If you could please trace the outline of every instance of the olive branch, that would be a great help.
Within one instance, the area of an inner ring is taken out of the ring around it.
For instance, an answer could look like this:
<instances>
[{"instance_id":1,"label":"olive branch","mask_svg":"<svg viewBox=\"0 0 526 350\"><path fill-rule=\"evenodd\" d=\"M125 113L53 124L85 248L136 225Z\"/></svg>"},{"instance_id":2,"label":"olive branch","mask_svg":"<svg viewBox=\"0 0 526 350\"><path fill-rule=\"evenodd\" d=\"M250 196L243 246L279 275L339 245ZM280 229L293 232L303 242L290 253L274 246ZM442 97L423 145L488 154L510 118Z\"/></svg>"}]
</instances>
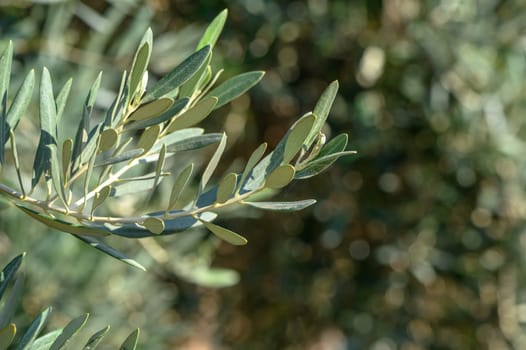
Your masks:
<instances>
[{"instance_id":1,"label":"olive branch","mask_svg":"<svg viewBox=\"0 0 526 350\"><path fill-rule=\"evenodd\" d=\"M152 50L153 32L148 28L139 44L129 71L123 72L120 86L111 106L101 119L92 112L103 75L101 71L88 92L74 137L59 134L58 127L65 112L73 79L68 80L55 97L51 73L43 67L39 85L39 106L40 136L36 151L30 180L25 178L20 165L15 132L20 119L27 113L35 86L35 71L31 70L8 105L8 94L14 45L10 42L0 59L0 176L7 178L5 165L10 157L18 184L13 186L0 182L0 194L28 215L50 227L65 232L118 259L138 267L142 266L106 244L102 237L109 235L137 238L172 234L203 225L218 237L234 245L244 245L248 241L237 233L213 223L220 209L234 205L244 205L266 210L291 211L300 210L316 203L312 199L289 202L253 202L253 196L267 189L281 189L295 179L304 179L320 173L342 156L355 153L347 150L347 134L341 134L326 143L322 129L338 90L338 82L331 83L323 93L313 111L304 115L293 124L273 151L266 154L267 143L261 144L250 156L242 173L225 173L214 187L209 185L227 144L227 135L223 133L208 133L196 126L215 110L246 92L263 78L264 73L260 71L247 72L233 77L217 85L222 70L214 72L211 66L212 50L224 25L227 15L226 10L218 15L206 29L194 52L165 76L149 86L147 69ZM143 202L148 203L161 182L172 182L169 199L162 210L123 217L111 213L108 203L119 203L123 196L148 192ZM202 173L196 176L194 163L170 166L168 161L183 152L199 149L214 144L218 145ZM197 190L190 195L189 185L194 177L199 180Z\"/></svg>"}]
</instances>

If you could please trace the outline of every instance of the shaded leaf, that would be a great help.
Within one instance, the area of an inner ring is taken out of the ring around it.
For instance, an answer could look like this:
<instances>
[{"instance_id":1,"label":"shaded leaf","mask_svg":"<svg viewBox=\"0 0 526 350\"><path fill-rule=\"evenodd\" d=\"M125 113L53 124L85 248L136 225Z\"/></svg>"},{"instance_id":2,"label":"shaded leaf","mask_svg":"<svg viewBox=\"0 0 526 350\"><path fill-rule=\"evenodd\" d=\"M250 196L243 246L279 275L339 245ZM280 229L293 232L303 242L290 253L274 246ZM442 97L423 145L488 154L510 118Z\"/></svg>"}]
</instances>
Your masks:
<instances>
[{"instance_id":1,"label":"shaded leaf","mask_svg":"<svg viewBox=\"0 0 526 350\"><path fill-rule=\"evenodd\" d=\"M95 164L97 167L115 164L133 159L139 156L144 153L145 153L145 150L141 148L137 149L135 149L126 151L116 156L111 157L103 160Z\"/></svg>"},{"instance_id":2,"label":"shaded leaf","mask_svg":"<svg viewBox=\"0 0 526 350\"><path fill-rule=\"evenodd\" d=\"M123 343L119 349L122 350L135 350L137 346L140 332L139 329L137 329L131 333Z\"/></svg>"},{"instance_id":3,"label":"shaded leaf","mask_svg":"<svg viewBox=\"0 0 526 350\"><path fill-rule=\"evenodd\" d=\"M210 74L210 66L209 66L212 56L212 52L211 50L205 61L201 66L197 72L187 81L183 84L181 86L179 90L179 96L185 97L189 97L193 94L195 89L200 89L202 80L207 78L205 77Z\"/></svg>"},{"instance_id":4,"label":"shaded leaf","mask_svg":"<svg viewBox=\"0 0 526 350\"><path fill-rule=\"evenodd\" d=\"M24 284L24 279L23 275L19 275L16 280L10 292L9 296L5 302L1 311L0 316L0 328L7 326L11 320L12 320L19 303L22 298L22 291Z\"/></svg>"},{"instance_id":5,"label":"shaded leaf","mask_svg":"<svg viewBox=\"0 0 526 350\"><path fill-rule=\"evenodd\" d=\"M155 181L155 177L150 177L152 178L132 180L124 179L120 181L122 182L118 182L111 188L110 197L117 197L125 195L133 194L145 191L151 190L154 185Z\"/></svg>"},{"instance_id":6,"label":"shaded leaf","mask_svg":"<svg viewBox=\"0 0 526 350\"><path fill-rule=\"evenodd\" d=\"M218 101L215 107L216 109L220 107L243 94L256 84L263 78L264 72L260 71L252 71L254 72L249 72L238 75L229 79L208 93L206 97L214 96L218 98Z\"/></svg>"},{"instance_id":7,"label":"shaded leaf","mask_svg":"<svg viewBox=\"0 0 526 350\"><path fill-rule=\"evenodd\" d=\"M320 157L310 162L302 169L298 171L295 175L295 179L305 179L316 175L327 169L329 167L339 158L343 156L354 154L357 152L353 151L346 151L344 152L339 152Z\"/></svg>"},{"instance_id":8,"label":"shaded leaf","mask_svg":"<svg viewBox=\"0 0 526 350\"><path fill-rule=\"evenodd\" d=\"M145 130L141 136L138 143L138 148L143 148L145 154L146 153L151 149L158 139L160 134L161 127L158 125L153 125Z\"/></svg>"},{"instance_id":9,"label":"shaded leaf","mask_svg":"<svg viewBox=\"0 0 526 350\"><path fill-rule=\"evenodd\" d=\"M143 221L142 225L151 232L155 234L161 234L164 230L165 227L164 222L162 219L155 217L149 217Z\"/></svg>"},{"instance_id":10,"label":"shaded leaf","mask_svg":"<svg viewBox=\"0 0 526 350\"><path fill-rule=\"evenodd\" d=\"M206 46L191 55L156 83L143 99L144 102L148 102L159 98L168 95L167 97L174 97L169 95L174 92L177 88L193 76L200 68L204 63L210 52L210 46Z\"/></svg>"},{"instance_id":11,"label":"shaded leaf","mask_svg":"<svg viewBox=\"0 0 526 350\"><path fill-rule=\"evenodd\" d=\"M196 124L200 122L206 118L213 110L217 102L217 97L209 97L200 101L194 106L186 111L171 122L167 128L167 132L171 133L176 130L187 128Z\"/></svg>"},{"instance_id":12,"label":"shaded leaf","mask_svg":"<svg viewBox=\"0 0 526 350\"><path fill-rule=\"evenodd\" d=\"M94 198L93 199L91 214L92 212L92 215L96 208L103 204L103 202L107 199L109 195L111 190L111 186L104 186L100 191L96 193Z\"/></svg>"},{"instance_id":13,"label":"shaded leaf","mask_svg":"<svg viewBox=\"0 0 526 350\"><path fill-rule=\"evenodd\" d=\"M217 190L217 195L216 199L218 203L222 203L230 199L236 187L237 183L237 174L233 173L230 173L225 176L222 179L219 183Z\"/></svg>"},{"instance_id":14,"label":"shaded leaf","mask_svg":"<svg viewBox=\"0 0 526 350\"><path fill-rule=\"evenodd\" d=\"M106 326L106 327L98 331L91 336L84 347L83 350L94 350L100 342L105 335L106 335L110 328L110 326Z\"/></svg>"},{"instance_id":15,"label":"shaded leaf","mask_svg":"<svg viewBox=\"0 0 526 350\"><path fill-rule=\"evenodd\" d=\"M62 330L61 330L60 334L53 343L49 349L50 350L57 350L61 349L69 342L72 337L76 335L81 328L85 325L89 317L89 314L85 314L76 318L69 322L67 326Z\"/></svg>"},{"instance_id":16,"label":"shaded leaf","mask_svg":"<svg viewBox=\"0 0 526 350\"><path fill-rule=\"evenodd\" d=\"M62 176L65 183L69 173L72 153L73 143L72 139L65 139L62 145Z\"/></svg>"},{"instance_id":17,"label":"shaded leaf","mask_svg":"<svg viewBox=\"0 0 526 350\"><path fill-rule=\"evenodd\" d=\"M227 137L225 133L223 133L219 144L215 152L211 158L209 162L202 175L201 180L199 187L199 194L203 191L211 177L216 168L223 153L225 149Z\"/></svg>"},{"instance_id":18,"label":"shaded leaf","mask_svg":"<svg viewBox=\"0 0 526 350\"><path fill-rule=\"evenodd\" d=\"M34 341L43 328L51 312L51 307L48 307L33 321L28 329L24 334L18 344L16 348L18 350L29 350Z\"/></svg>"},{"instance_id":19,"label":"shaded leaf","mask_svg":"<svg viewBox=\"0 0 526 350\"><path fill-rule=\"evenodd\" d=\"M269 188L278 189L284 187L290 183L294 177L295 171L294 167L288 164L286 164L277 168L273 171L270 174L267 178L265 183L265 187Z\"/></svg>"},{"instance_id":20,"label":"shaded leaf","mask_svg":"<svg viewBox=\"0 0 526 350\"><path fill-rule=\"evenodd\" d=\"M11 130L14 130L23 114L26 112L31 100L33 93L35 81L35 73L33 68L26 76L13 101L11 105L7 114L7 123Z\"/></svg>"},{"instance_id":21,"label":"shaded leaf","mask_svg":"<svg viewBox=\"0 0 526 350\"><path fill-rule=\"evenodd\" d=\"M102 132L100 136L100 141L98 147L99 151L102 152L108 150L113 147L116 143L118 139L118 134L116 130L112 128L108 128L103 131Z\"/></svg>"},{"instance_id":22,"label":"shaded leaf","mask_svg":"<svg viewBox=\"0 0 526 350\"><path fill-rule=\"evenodd\" d=\"M71 78L66 81L66 82L57 96L56 101L56 115L57 125L60 125L60 123L65 107L71 88L72 84L72 80Z\"/></svg>"},{"instance_id":23,"label":"shaded leaf","mask_svg":"<svg viewBox=\"0 0 526 350\"><path fill-rule=\"evenodd\" d=\"M308 207L316 203L316 200L312 199L297 201L287 202L244 202L242 203L256 208L265 210L278 211L298 211Z\"/></svg>"},{"instance_id":24,"label":"shaded leaf","mask_svg":"<svg viewBox=\"0 0 526 350\"><path fill-rule=\"evenodd\" d=\"M298 120L291 128L289 133L288 133L285 145L283 158L283 162L287 163L291 161L301 148L305 140L312 128L317 118L312 114L307 114Z\"/></svg>"},{"instance_id":25,"label":"shaded leaf","mask_svg":"<svg viewBox=\"0 0 526 350\"><path fill-rule=\"evenodd\" d=\"M325 90L320 97L315 107L313 112L317 118L315 123L311 131L305 141L306 148L309 148L312 144L321 130L329 114L331 108L336 96L339 86L338 81L333 81Z\"/></svg>"},{"instance_id":26,"label":"shaded leaf","mask_svg":"<svg viewBox=\"0 0 526 350\"><path fill-rule=\"evenodd\" d=\"M222 138L223 134L217 133L211 133L207 134L191 137L175 142L166 149L170 152L176 152L192 150L198 149L219 142Z\"/></svg>"},{"instance_id":27,"label":"shaded leaf","mask_svg":"<svg viewBox=\"0 0 526 350\"><path fill-rule=\"evenodd\" d=\"M19 255L10 261L3 269L0 274L0 301L3 295L9 284L18 270L23 260L25 253Z\"/></svg>"},{"instance_id":28,"label":"shaded leaf","mask_svg":"<svg viewBox=\"0 0 526 350\"><path fill-rule=\"evenodd\" d=\"M152 149L153 152L160 148L162 144L166 145L167 147L177 142L197 136L204 134L204 129L200 128L189 128L187 129L179 130L162 137L156 145Z\"/></svg>"},{"instance_id":29,"label":"shaded leaf","mask_svg":"<svg viewBox=\"0 0 526 350\"><path fill-rule=\"evenodd\" d=\"M184 108L185 108L189 100L187 97L182 99L176 100L173 104L168 110L157 117L130 123L126 125L126 130L131 130L129 131L136 130L145 129L145 128L156 124L160 124L170 120L175 116Z\"/></svg>"},{"instance_id":30,"label":"shaded leaf","mask_svg":"<svg viewBox=\"0 0 526 350\"><path fill-rule=\"evenodd\" d=\"M248 241L242 236L230 230L225 228L206 221L202 221L203 225L215 235L219 238L233 245L245 245Z\"/></svg>"},{"instance_id":31,"label":"shaded leaf","mask_svg":"<svg viewBox=\"0 0 526 350\"><path fill-rule=\"evenodd\" d=\"M141 121L157 117L165 112L173 105L174 101L172 98L160 98L146 104L140 106L128 117L127 121Z\"/></svg>"},{"instance_id":32,"label":"shaded leaf","mask_svg":"<svg viewBox=\"0 0 526 350\"><path fill-rule=\"evenodd\" d=\"M205 31L200 40L197 46L196 51L207 45L213 48L218 39L221 32L223 28L228 14L228 10L224 8L224 10L220 12L208 26Z\"/></svg>"},{"instance_id":33,"label":"shaded leaf","mask_svg":"<svg viewBox=\"0 0 526 350\"><path fill-rule=\"evenodd\" d=\"M186 186L191 176L194 166L192 162L182 171L178 175L173 185L170 197L168 206L167 211L173 210L176 206L177 202Z\"/></svg>"},{"instance_id":34,"label":"shaded leaf","mask_svg":"<svg viewBox=\"0 0 526 350\"><path fill-rule=\"evenodd\" d=\"M261 159L262 158L267 147L267 142L263 143L257 148L253 152L249 158L245 166L240 182L241 186L244 184L245 180L254 167Z\"/></svg>"},{"instance_id":35,"label":"shaded leaf","mask_svg":"<svg viewBox=\"0 0 526 350\"><path fill-rule=\"evenodd\" d=\"M129 88L130 94L133 97L137 92L137 90L145 72L150 59L152 47L152 32L150 28L148 28L143 37L134 58L130 72Z\"/></svg>"}]
</instances>

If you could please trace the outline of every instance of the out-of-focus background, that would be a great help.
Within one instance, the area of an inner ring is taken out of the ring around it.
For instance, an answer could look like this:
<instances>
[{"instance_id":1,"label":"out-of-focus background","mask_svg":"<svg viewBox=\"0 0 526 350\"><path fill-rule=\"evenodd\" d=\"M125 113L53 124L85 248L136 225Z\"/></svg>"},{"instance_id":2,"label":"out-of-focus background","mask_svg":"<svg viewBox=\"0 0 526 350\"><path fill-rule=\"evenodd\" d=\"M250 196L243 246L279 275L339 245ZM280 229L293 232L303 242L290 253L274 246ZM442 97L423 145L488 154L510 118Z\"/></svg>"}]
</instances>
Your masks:
<instances>
[{"instance_id":1,"label":"out-of-focus background","mask_svg":"<svg viewBox=\"0 0 526 350\"><path fill-rule=\"evenodd\" d=\"M168 71L192 51L206 24L225 7L230 14L213 59L225 68L224 78L248 70L267 70L264 80L246 96L219 110L205 126L211 130L226 129L231 137L225 167L236 167L263 140L273 146L298 117L312 109L325 86L337 78L341 88L326 127L326 134L350 133L350 148L358 151L357 156L343 158L324 175L294 184L278 196L285 199L318 198L316 206L295 214L250 213L249 219L232 213L223 223L248 237L249 245L239 248L204 238L204 233L183 234L160 241L120 242L120 246L150 268L149 274L134 270L92 250L64 234L45 229L12 209L0 211L0 262L26 250L26 297L20 308L32 316L49 303L56 309L51 323L62 327L68 319L87 311L92 312L92 330L111 322L113 330L110 336L120 339L135 327L142 327L141 344L144 349L304 349L317 350L526 349L526 296L523 252L526 247L526 163L526 5L524 1L470 0L319 0L297 1L261 0L211 1L172 0L126 1L44 1L2 0L0 8L0 38L3 46L11 38L16 46L15 82L32 66L48 66L60 82L75 74L74 91L85 92L99 69L104 70L107 93L116 88L119 72L126 68L139 38L149 25L154 31L153 73L158 75ZM101 110L105 104L104 93L98 102Z\"/></svg>"}]
</instances>

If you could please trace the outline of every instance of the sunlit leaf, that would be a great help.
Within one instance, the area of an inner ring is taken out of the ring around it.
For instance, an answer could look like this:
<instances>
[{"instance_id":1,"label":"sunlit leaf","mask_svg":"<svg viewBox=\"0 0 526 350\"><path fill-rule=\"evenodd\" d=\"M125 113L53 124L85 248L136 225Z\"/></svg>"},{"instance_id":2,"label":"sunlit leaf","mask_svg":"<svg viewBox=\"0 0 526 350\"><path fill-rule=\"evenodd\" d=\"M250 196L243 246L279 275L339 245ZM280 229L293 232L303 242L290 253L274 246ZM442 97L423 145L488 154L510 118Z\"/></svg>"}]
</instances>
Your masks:
<instances>
[{"instance_id":1,"label":"sunlit leaf","mask_svg":"<svg viewBox=\"0 0 526 350\"><path fill-rule=\"evenodd\" d=\"M212 52L211 50L205 61L189 80L182 84L179 90L179 96L184 97L189 97L193 94L195 89L200 89L200 84L206 77L209 73L210 66L209 66L212 56Z\"/></svg>"},{"instance_id":2,"label":"sunlit leaf","mask_svg":"<svg viewBox=\"0 0 526 350\"><path fill-rule=\"evenodd\" d=\"M222 179L219 183L217 191L217 202L220 203L226 202L229 198L230 199L236 187L237 183L237 174L233 173L230 173L225 176Z\"/></svg>"},{"instance_id":3,"label":"sunlit leaf","mask_svg":"<svg viewBox=\"0 0 526 350\"><path fill-rule=\"evenodd\" d=\"M339 152L320 157L310 162L302 169L298 171L295 175L295 179L305 179L316 175L327 169L329 167L339 158L343 156L354 154L357 152L353 151L346 151L344 152Z\"/></svg>"},{"instance_id":4,"label":"sunlit leaf","mask_svg":"<svg viewBox=\"0 0 526 350\"><path fill-rule=\"evenodd\" d=\"M265 183L265 187L276 189L283 188L291 182L294 177L295 171L294 167L288 164L286 164L277 168L269 174L267 178Z\"/></svg>"},{"instance_id":5,"label":"sunlit leaf","mask_svg":"<svg viewBox=\"0 0 526 350\"><path fill-rule=\"evenodd\" d=\"M209 162L202 175L199 190L200 194L203 191L211 177L216 168L223 153L225 149L227 137L225 133L223 133L221 140L215 152L211 158Z\"/></svg>"},{"instance_id":6,"label":"sunlit leaf","mask_svg":"<svg viewBox=\"0 0 526 350\"><path fill-rule=\"evenodd\" d=\"M139 329L137 329L131 333L123 343L120 347L119 350L135 350L137 346L138 342L139 334Z\"/></svg>"},{"instance_id":7,"label":"sunlit leaf","mask_svg":"<svg viewBox=\"0 0 526 350\"><path fill-rule=\"evenodd\" d=\"M67 206L67 202L62 177L62 168L57 152L57 148L55 144L48 145L50 150L51 176L52 183L56 193L62 202L65 208Z\"/></svg>"},{"instance_id":8,"label":"sunlit leaf","mask_svg":"<svg viewBox=\"0 0 526 350\"><path fill-rule=\"evenodd\" d=\"M164 222L162 219L154 217L149 217L143 221L142 225L151 232L155 234L161 234L163 231L165 227Z\"/></svg>"},{"instance_id":9,"label":"sunlit leaf","mask_svg":"<svg viewBox=\"0 0 526 350\"><path fill-rule=\"evenodd\" d=\"M254 72L249 72L238 75L229 79L208 93L206 97L214 96L218 98L218 101L215 107L216 109L220 107L243 94L256 84L263 78L264 72L260 71L252 71Z\"/></svg>"},{"instance_id":10,"label":"sunlit leaf","mask_svg":"<svg viewBox=\"0 0 526 350\"><path fill-rule=\"evenodd\" d=\"M287 202L248 202L246 201L242 203L256 208L265 210L278 211L298 211L308 207L316 203L316 200L312 199L297 201Z\"/></svg>"},{"instance_id":11,"label":"sunlit leaf","mask_svg":"<svg viewBox=\"0 0 526 350\"><path fill-rule=\"evenodd\" d=\"M245 180L254 167L261 159L262 158L267 147L267 142L263 143L257 148L253 152L249 158L245 166L240 182L241 186L244 184Z\"/></svg>"},{"instance_id":12,"label":"sunlit leaf","mask_svg":"<svg viewBox=\"0 0 526 350\"><path fill-rule=\"evenodd\" d=\"M185 108L189 101L189 98L183 98L175 101L171 107L166 111L157 117L151 118L130 123L126 125L126 130L137 130L144 129L148 127L156 124L160 124L170 120L176 116L183 108Z\"/></svg>"},{"instance_id":13,"label":"sunlit leaf","mask_svg":"<svg viewBox=\"0 0 526 350\"><path fill-rule=\"evenodd\" d=\"M227 9L222 10L208 26L205 31L200 40L197 46L196 51L207 45L213 48L218 39L221 32L224 26L228 13Z\"/></svg>"},{"instance_id":14,"label":"sunlit leaf","mask_svg":"<svg viewBox=\"0 0 526 350\"><path fill-rule=\"evenodd\" d=\"M27 74L24 80L15 97L11 105L7 114L7 123L11 129L11 131L15 129L20 119L26 112L31 100L33 93L35 81L35 73L33 69Z\"/></svg>"},{"instance_id":15,"label":"sunlit leaf","mask_svg":"<svg viewBox=\"0 0 526 350\"><path fill-rule=\"evenodd\" d=\"M6 289L18 270L23 260L25 253L19 255L10 261L3 269L0 274L0 300L1 300Z\"/></svg>"},{"instance_id":16,"label":"sunlit leaf","mask_svg":"<svg viewBox=\"0 0 526 350\"><path fill-rule=\"evenodd\" d=\"M61 120L66 104L71 88L72 84L72 80L71 78L66 81L66 82L62 88L57 96L56 101L56 113L57 125L60 125Z\"/></svg>"},{"instance_id":17,"label":"sunlit leaf","mask_svg":"<svg viewBox=\"0 0 526 350\"><path fill-rule=\"evenodd\" d=\"M6 301L3 302L3 306L0 313L0 328L7 326L12 320L22 298L22 292L24 284L24 276L19 273Z\"/></svg>"},{"instance_id":18,"label":"sunlit leaf","mask_svg":"<svg viewBox=\"0 0 526 350\"><path fill-rule=\"evenodd\" d=\"M49 307L38 315L36 319L33 321L28 329L24 334L20 340L17 345L16 350L29 350L34 341L38 335L42 330L51 312L51 307Z\"/></svg>"},{"instance_id":19,"label":"sunlit leaf","mask_svg":"<svg viewBox=\"0 0 526 350\"><path fill-rule=\"evenodd\" d=\"M126 151L116 156L108 158L99 162L94 165L98 167L115 164L133 159L141 155L142 154L144 154L145 150L141 148L138 149L134 149Z\"/></svg>"},{"instance_id":20,"label":"sunlit leaf","mask_svg":"<svg viewBox=\"0 0 526 350\"><path fill-rule=\"evenodd\" d=\"M110 329L110 326L106 326L106 327L98 331L91 336L84 347L83 350L94 350L100 342Z\"/></svg>"},{"instance_id":21,"label":"sunlit leaf","mask_svg":"<svg viewBox=\"0 0 526 350\"><path fill-rule=\"evenodd\" d=\"M140 121L145 120L159 116L165 112L171 107L174 102L173 98L160 98L146 104L142 105L138 108L129 116L128 121Z\"/></svg>"},{"instance_id":22,"label":"sunlit leaf","mask_svg":"<svg viewBox=\"0 0 526 350\"><path fill-rule=\"evenodd\" d=\"M173 143L166 149L170 152L178 152L198 149L219 142L222 138L223 134L217 133L209 133L211 134L206 134L187 138Z\"/></svg>"},{"instance_id":23,"label":"sunlit leaf","mask_svg":"<svg viewBox=\"0 0 526 350\"><path fill-rule=\"evenodd\" d=\"M230 230L225 228L206 221L202 221L203 225L215 235L219 238L233 245L245 245L248 241L242 236Z\"/></svg>"},{"instance_id":24,"label":"sunlit leaf","mask_svg":"<svg viewBox=\"0 0 526 350\"><path fill-rule=\"evenodd\" d=\"M50 332L44 335L37 338L30 347L29 350L49 350L49 349L52 344L58 337L62 331L62 329L58 329Z\"/></svg>"},{"instance_id":25,"label":"sunlit leaf","mask_svg":"<svg viewBox=\"0 0 526 350\"><path fill-rule=\"evenodd\" d=\"M104 186L100 191L96 193L94 198L93 199L92 208L91 213L93 213L97 207L98 207L104 203L104 202L108 197L111 191L111 186Z\"/></svg>"},{"instance_id":26,"label":"sunlit leaf","mask_svg":"<svg viewBox=\"0 0 526 350\"><path fill-rule=\"evenodd\" d=\"M110 129L106 129L101 133L100 137L100 141L98 147L99 151L102 152L108 150L113 147L116 143L118 139L118 134L116 130L112 128L108 128Z\"/></svg>"},{"instance_id":27,"label":"sunlit leaf","mask_svg":"<svg viewBox=\"0 0 526 350\"><path fill-rule=\"evenodd\" d=\"M209 97L200 101L194 106L186 111L171 122L168 127L166 131L170 133L176 130L187 128L196 124L200 122L206 118L213 110L217 102L217 97Z\"/></svg>"},{"instance_id":28,"label":"sunlit leaf","mask_svg":"<svg viewBox=\"0 0 526 350\"><path fill-rule=\"evenodd\" d=\"M321 130L329 114L331 108L336 96L339 86L338 81L333 81L325 90L322 94L317 103L315 107L313 112L317 118L311 131L305 141L306 148L309 148L312 144Z\"/></svg>"},{"instance_id":29,"label":"sunlit leaf","mask_svg":"<svg viewBox=\"0 0 526 350\"><path fill-rule=\"evenodd\" d=\"M72 139L65 139L62 145L62 176L65 183L69 173L71 162L73 143Z\"/></svg>"},{"instance_id":30,"label":"sunlit leaf","mask_svg":"<svg viewBox=\"0 0 526 350\"><path fill-rule=\"evenodd\" d=\"M173 210L176 206L177 202L186 186L191 176L194 166L192 162L182 171L178 175L173 185L170 197L168 206L167 211Z\"/></svg>"},{"instance_id":31,"label":"sunlit leaf","mask_svg":"<svg viewBox=\"0 0 526 350\"><path fill-rule=\"evenodd\" d=\"M60 334L53 343L49 349L50 350L59 350L63 348L78 332L86 323L89 317L89 314L85 314L76 318L69 322L67 326L62 330Z\"/></svg>"},{"instance_id":32,"label":"sunlit leaf","mask_svg":"<svg viewBox=\"0 0 526 350\"><path fill-rule=\"evenodd\" d=\"M289 133L288 133L285 145L283 158L283 162L287 163L290 162L297 153L302 147L305 140L313 126L317 118L312 114L307 114L297 121L291 128Z\"/></svg>"},{"instance_id":33,"label":"sunlit leaf","mask_svg":"<svg viewBox=\"0 0 526 350\"><path fill-rule=\"evenodd\" d=\"M15 324L11 323L0 330L0 349L7 349L12 342L15 336L16 332L16 328Z\"/></svg>"},{"instance_id":34,"label":"sunlit leaf","mask_svg":"<svg viewBox=\"0 0 526 350\"><path fill-rule=\"evenodd\" d=\"M170 96L177 88L193 76L200 68L204 63L210 52L210 46L206 46L191 55L156 83L143 99L144 102L155 100L166 95L170 98L175 96Z\"/></svg>"},{"instance_id":35,"label":"sunlit leaf","mask_svg":"<svg viewBox=\"0 0 526 350\"><path fill-rule=\"evenodd\" d=\"M158 139L159 137L161 127L158 125L153 125L145 130L141 136L138 143L138 148L140 148L144 149L144 153L147 153L153 146Z\"/></svg>"},{"instance_id":36,"label":"sunlit leaf","mask_svg":"<svg viewBox=\"0 0 526 350\"><path fill-rule=\"evenodd\" d=\"M130 94L133 97L136 93L140 83L143 77L144 72L145 72L150 59L152 47L152 32L149 27L145 34L135 55L130 72L129 88Z\"/></svg>"}]
</instances>

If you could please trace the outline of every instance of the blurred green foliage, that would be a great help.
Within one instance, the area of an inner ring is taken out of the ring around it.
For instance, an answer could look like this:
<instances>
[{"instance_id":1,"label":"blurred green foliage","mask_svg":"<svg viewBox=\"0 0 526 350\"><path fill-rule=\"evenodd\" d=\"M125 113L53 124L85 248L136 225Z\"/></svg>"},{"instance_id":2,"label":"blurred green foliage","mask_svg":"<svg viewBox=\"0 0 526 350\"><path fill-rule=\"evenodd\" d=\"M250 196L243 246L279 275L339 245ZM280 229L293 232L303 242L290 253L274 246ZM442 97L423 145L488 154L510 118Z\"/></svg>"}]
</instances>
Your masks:
<instances>
[{"instance_id":1,"label":"blurred green foliage","mask_svg":"<svg viewBox=\"0 0 526 350\"><path fill-rule=\"evenodd\" d=\"M524 264L526 200L523 152L525 101L525 9L522 1L470 0L412 0L206 1L158 0L129 6L122 28L137 28L151 21L155 33L171 38L172 30L197 21L204 24L225 6L231 13L219 46L228 75L251 69L266 69L267 76L251 95L224 109L224 116L215 120L239 137L232 154L242 154L266 139L273 146L296 116L310 109L327 83L338 78L341 89L327 127L327 133L350 132L351 147L359 152L357 157L340 160L322 181L306 181L296 185L283 196L293 198L308 190L319 202L313 210L292 215L266 214L256 222L233 218L228 223L238 231L249 233L250 244L242 249L224 245L201 249L215 252L214 265L238 270L241 280L233 287L215 290L184 282L164 266L147 276L110 263L74 243L49 234L65 246L60 254L47 249L41 234L28 233L21 242L14 223L2 213L3 252L28 250L27 274L39 288L24 305L31 311L47 302L74 316L93 306L100 318L128 314L130 327L146 327L144 343L154 338L166 349L166 334L147 321L167 317L184 330L171 338L189 348L288 349L526 349L523 325L526 320ZM60 50L47 51L42 41L57 9L37 6L2 9L2 38L18 36L26 42L18 52L22 62L48 57L66 69ZM104 1L87 1L75 8L74 20L59 32L81 47L90 42L79 12L87 7L109 16L113 7ZM87 277L115 283L113 295L85 287ZM105 266L97 274L62 263L67 259L83 261L83 266ZM124 292L132 280L137 303L122 308ZM156 54L160 73L164 63L176 58ZM53 270L53 276L38 274L38 269Z\"/></svg>"}]
</instances>

